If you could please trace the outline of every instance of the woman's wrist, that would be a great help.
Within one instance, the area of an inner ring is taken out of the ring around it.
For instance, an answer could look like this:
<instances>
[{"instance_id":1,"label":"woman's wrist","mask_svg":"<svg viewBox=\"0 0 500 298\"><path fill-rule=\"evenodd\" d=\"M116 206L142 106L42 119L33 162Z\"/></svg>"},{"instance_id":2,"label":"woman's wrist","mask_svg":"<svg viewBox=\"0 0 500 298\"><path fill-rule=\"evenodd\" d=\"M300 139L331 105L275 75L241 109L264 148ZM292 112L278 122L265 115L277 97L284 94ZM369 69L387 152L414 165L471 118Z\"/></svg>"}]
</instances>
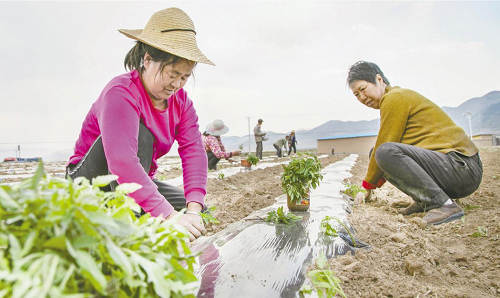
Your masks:
<instances>
[{"instance_id":1,"label":"woman's wrist","mask_svg":"<svg viewBox=\"0 0 500 298\"><path fill-rule=\"evenodd\" d=\"M203 210L203 206L200 204L196 202L189 202L187 205L187 210L190 211L201 212Z\"/></svg>"}]
</instances>

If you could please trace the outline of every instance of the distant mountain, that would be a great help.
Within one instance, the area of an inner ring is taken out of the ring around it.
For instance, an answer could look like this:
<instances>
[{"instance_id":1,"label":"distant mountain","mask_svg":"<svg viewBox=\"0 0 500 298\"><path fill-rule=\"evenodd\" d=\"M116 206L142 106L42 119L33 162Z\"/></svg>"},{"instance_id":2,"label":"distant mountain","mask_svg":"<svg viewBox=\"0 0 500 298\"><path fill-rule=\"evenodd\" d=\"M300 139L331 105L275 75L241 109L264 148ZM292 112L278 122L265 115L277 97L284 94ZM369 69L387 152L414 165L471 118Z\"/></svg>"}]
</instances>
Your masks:
<instances>
[{"instance_id":1,"label":"distant mountain","mask_svg":"<svg viewBox=\"0 0 500 298\"><path fill-rule=\"evenodd\" d=\"M470 132L468 117L464 116L467 112L471 112L471 117L472 131L473 135L480 134L493 134L500 133L500 91L493 91L481 97L478 97L468 100L457 107L443 107L443 110L460 126L469 134Z\"/></svg>"},{"instance_id":2,"label":"distant mountain","mask_svg":"<svg viewBox=\"0 0 500 298\"><path fill-rule=\"evenodd\" d=\"M442 107L445 112L452 118L455 123L463 128L468 135L470 132L469 123L468 118L464 116L467 112L471 112L472 133L475 135L480 134L500 134L500 91L493 91L481 97L478 97L468 100L457 107ZM338 135L359 134L377 133L380 126L380 119L375 119L370 121L345 121L331 120L313 129L296 131L297 140L298 140L297 148L304 149L317 148L317 139L320 138ZM240 144L243 144L244 152L248 151L249 135L240 137L235 136L229 137L222 136L222 140L227 150L233 151L237 149ZM264 151L274 151L273 143L280 138L284 137L286 133L268 132L269 140L264 142ZM250 143L251 151L255 153L255 143L253 133L250 137Z\"/></svg>"}]
</instances>

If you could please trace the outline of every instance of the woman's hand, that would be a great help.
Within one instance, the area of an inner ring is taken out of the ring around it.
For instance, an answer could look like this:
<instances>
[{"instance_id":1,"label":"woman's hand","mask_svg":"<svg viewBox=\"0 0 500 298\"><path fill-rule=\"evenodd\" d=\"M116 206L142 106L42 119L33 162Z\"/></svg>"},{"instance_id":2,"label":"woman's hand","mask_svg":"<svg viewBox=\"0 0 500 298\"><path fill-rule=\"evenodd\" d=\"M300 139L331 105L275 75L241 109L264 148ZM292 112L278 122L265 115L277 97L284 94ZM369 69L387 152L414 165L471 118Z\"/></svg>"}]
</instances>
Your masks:
<instances>
[{"instance_id":1,"label":"woman's hand","mask_svg":"<svg viewBox=\"0 0 500 298\"><path fill-rule=\"evenodd\" d=\"M366 193L364 193L360 191L356 196L355 201L354 199L355 204L359 204L363 203L367 201L371 198L372 194L372 190L367 188Z\"/></svg>"},{"instance_id":2,"label":"woman's hand","mask_svg":"<svg viewBox=\"0 0 500 298\"><path fill-rule=\"evenodd\" d=\"M187 213L182 215L181 216L178 223L186 228L189 232L190 241L194 241L195 239L200 237L206 234L206 229L205 229L201 215L191 213ZM187 210L193 212L200 213L202 209L201 205L197 203L192 202L187 205ZM177 215L180 212L174 211L166 218L169 219Z\"/></svg>"},{"instance_id":3,"label":"woman's hand","mask_svg":"<svg viewBox=\"0 0 500 298\"><path fill-rule=\"evenodd\" d=\"M239 150L237 150L233 152L233 156L237 156L241 154L241 151Z\"/></svg>"}]
</instances>

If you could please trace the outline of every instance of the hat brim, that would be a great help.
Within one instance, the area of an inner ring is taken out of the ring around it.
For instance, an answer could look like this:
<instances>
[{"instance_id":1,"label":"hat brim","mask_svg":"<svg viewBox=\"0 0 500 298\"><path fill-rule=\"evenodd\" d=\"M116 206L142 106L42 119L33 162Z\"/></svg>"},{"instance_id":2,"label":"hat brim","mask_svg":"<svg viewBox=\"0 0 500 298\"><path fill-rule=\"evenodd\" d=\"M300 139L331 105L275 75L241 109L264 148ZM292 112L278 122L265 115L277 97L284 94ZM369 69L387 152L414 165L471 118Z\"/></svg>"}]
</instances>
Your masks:
<instances>
[{"instance_id":1,"label":"hat brim","mask_svg":"<svg viewBox=\"0 0 500 298\"><path fill-rule=\"evenodd\" d=\"M220 136L228 132L229 131L229 127L228 126L224 126L224 128L216 131L214 130L213 129L212 124L209 124L206 128L206 130L205 130L209 135L216 136Z\"/></svg>"},{"instance_id":2,"label":"hat brim","mask_svg":"<svg viewBox=\"0 0 500 298\"><path fill-rule=\"evenodd\" d=\"M177 56L188 60L211 65L215 66L215 64L211 61L200 51L198 47L191 47L189 50L184 48L167 44L162 44L158 43L153 40L146 37L142 35L143 29L119 29L118 31L123 34L129 38L137 40L149 45L162 51L170 53Z\"/></svg>"}]
</instances>

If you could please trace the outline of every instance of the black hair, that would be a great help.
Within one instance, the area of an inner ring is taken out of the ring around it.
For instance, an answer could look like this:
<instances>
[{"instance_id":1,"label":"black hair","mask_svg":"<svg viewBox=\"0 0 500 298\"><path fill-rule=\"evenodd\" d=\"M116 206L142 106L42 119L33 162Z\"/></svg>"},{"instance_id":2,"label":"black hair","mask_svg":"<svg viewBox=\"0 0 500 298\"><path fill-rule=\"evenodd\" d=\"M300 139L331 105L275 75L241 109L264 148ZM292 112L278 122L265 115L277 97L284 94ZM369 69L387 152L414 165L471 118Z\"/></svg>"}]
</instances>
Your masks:
<instances>
[{"instance_id":1,"label":"black hair","mask_svg":"<svg viewBox=\"0 0 500 298\"><path fill-rule=\"evenodd\" d=\"M164 67L175 64L183 60L188 60L172 54L158 49L144 43L140 41L137 41L135 46L128 52L124 60L124 65L125 69L130 71L135 69L142 73L144 61L143 60L146 53L150 55L153 61L157 62L161 62L159 73L163 71Z\"/></svg>"},{"instance_id":2,"label":"black hair","mask_svg":"<svg viewBox=\"0 0 500 298\"><path fill-rule=\"evenodd\" d=\"M390 85L389 80L385 76L382 71L377 64L371 62L363 61L358 61L349 68L347 79L347 83L349 86L356 81L363 80L371 83L376 84L376 74L380 74L385 84Z\"/></svg>"}]
</instances>

